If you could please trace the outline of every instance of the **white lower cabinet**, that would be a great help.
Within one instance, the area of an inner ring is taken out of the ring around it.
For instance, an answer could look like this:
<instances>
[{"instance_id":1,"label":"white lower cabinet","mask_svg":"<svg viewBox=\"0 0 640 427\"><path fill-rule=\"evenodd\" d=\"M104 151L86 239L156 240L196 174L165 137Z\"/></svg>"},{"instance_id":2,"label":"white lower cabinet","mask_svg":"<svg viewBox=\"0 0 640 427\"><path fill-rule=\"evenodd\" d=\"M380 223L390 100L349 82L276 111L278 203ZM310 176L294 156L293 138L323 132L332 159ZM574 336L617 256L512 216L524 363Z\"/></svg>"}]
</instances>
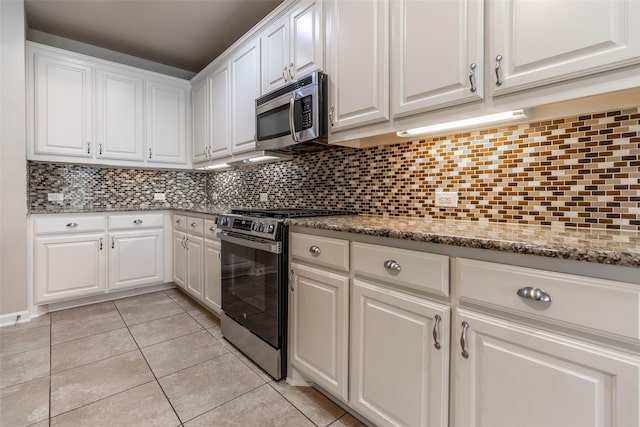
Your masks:
<instances>
[{"instance_id":1,"label":"white lower cabinet","mask_svg":"<svg viewBox=\"0 0 640 427\"><path fill-rule=\"evenodd\" d=\"M189 235L186 242L187 256L187 275L186 290L198 299L202 300L203 294L204 273L203 268L204 244L204 238L197 236Z\"/></svg>"},{"instance_id":2,"label":"white lower cabinet","mask_svg":"<svg viewBox=\"0 0 640 427\"><path fill-rule=\"evenodd\" d=\"M163 282L164 234L163 229L158 230L141 230L110 233L109 270L109 290L125 289L150 284Z\"/></svg>"},{"instance_id":3,"label":"white lower cabinet","mask_svg":"<svg viewBox=\"0 0 640 427\"><path fill-rule=\"evenodd\" d=\"M35 302L38 304L104 293L106 291L107 265L106 237L105 233L92 233L90 234L75 234L44 237L35 237L34 242L34 270Z\"/></svg>"},{"instance_id":4,"label":"white lower cabinet","mask_svg":"<svg viewBox=\"0 0 640 427\"><path fill-rule=\"evenodd\" d=\"M606 348L492 317L461 309L456 313L454 337L460 338L465 351L459 347L455 350L453 377L454 385L452 412L452 425L485 427L506 426L582 426L640 426L639 408L640 358Z\"/></svg>"},{"instance_id":5,"label":"white lower cabinet","mask_svg":"<svg viewBox=\"0 0 640 427\"><path fill-rule=\"evenodd\" d=\"M174 283L184 289L187 282L187 251L185 242L186 240L186 233L181 231L174 230L173 235L173 279Z\"/></svg>"},{"instance_id":6,"label":"white lower cabinet","mask_svg":"<svg viewBox=\"0 0 640 427\"><path fill-rule=\"evenodd\" d=\"M350 406L370 420L381 426L447 426L448 412L449 338L449 308L441 304L355 279L352 283L350 338Z\"/></svg>"},{"instance_id":7,"label":"white lower cabinet","mask_svg":"<svg viewBox=\"0 0 640 427\"><path fill-rule=\"evenodd\" d=\"M204 245L204 288L203 301L206 305L217 313L221 313L221 264L220 253L221 245L219 239L210 239L206 238Z\"/></svg>"},{"instance_id":8,"label":"white lower cabinet","mask_svg":"<svg viewBox=\"0 0 640 427\"><path fill-rule=\"evenodd\" d=\"M348 324L349 302L349 277L325 270L296 263L291 263L292 274L290 287L291 323L291 364L299 371L327 391L346 402L348 398Z\"/></svg>"}]
</instances>

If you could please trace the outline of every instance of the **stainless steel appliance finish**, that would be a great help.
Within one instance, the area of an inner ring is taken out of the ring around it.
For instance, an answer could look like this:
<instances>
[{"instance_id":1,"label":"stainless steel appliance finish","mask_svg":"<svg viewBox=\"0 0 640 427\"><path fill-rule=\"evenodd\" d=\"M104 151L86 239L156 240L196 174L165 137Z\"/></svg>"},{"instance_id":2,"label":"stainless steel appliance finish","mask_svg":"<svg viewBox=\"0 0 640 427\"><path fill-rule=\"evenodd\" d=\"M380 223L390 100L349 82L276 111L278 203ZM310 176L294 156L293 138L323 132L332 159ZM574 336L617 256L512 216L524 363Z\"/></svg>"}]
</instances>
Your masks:
<instances>
[{"instance_id":1,"label":"stainless steel appliance finish","mask_svg":"<svg viewBox=\"0 0 640 427\"><path fill-rule=\"evenodd\" d=\"M237 210L233 213L220 216L217 220L218 236L221 240L222 287L222 308L223 312L221 326L223 336L259 365L276 380L286 376L287 320L287 228L284 222L285 217L315 216L348 214L348 212L337 211L298 209L264 209L262 210Z\"/></svg>"},{"instance_id":2,"label":"stainless steel appliance finish","mask_svg":"<svg viewBox=\"0 0 640 427\"><path fill-rule=\"evenodd\" d=\"M319 141L326 142L328 129L327 108L327 75L319 71L317 71L256 99L256 148L262 150L272 150L295 151L300 149L299 144L312 144Z\"/></svg>"}]
</instances>

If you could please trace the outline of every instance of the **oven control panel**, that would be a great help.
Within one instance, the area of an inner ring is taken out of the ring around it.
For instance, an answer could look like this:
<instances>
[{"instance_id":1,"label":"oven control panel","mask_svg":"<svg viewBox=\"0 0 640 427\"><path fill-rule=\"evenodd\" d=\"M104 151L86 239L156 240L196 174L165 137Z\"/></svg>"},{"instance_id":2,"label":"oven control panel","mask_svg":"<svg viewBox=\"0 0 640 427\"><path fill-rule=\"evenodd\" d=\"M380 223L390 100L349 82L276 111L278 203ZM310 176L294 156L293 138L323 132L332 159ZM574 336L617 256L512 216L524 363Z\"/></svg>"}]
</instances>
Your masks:
<instances>
[{"instance_id":1,"label":"oven control panel","mask_svg":"<svg viewBox=\"0 0 640 427\"><path fill-rule=\"evenodd\" d=\"M274 239L278 238L278 225L281 221L276 219L264 218L254 218L243 216L238 216L230 215L228 216L222 216L218 218L217 224L219 228L243 233L244 234L270 239Z\"/></svg>"}]
</instances>

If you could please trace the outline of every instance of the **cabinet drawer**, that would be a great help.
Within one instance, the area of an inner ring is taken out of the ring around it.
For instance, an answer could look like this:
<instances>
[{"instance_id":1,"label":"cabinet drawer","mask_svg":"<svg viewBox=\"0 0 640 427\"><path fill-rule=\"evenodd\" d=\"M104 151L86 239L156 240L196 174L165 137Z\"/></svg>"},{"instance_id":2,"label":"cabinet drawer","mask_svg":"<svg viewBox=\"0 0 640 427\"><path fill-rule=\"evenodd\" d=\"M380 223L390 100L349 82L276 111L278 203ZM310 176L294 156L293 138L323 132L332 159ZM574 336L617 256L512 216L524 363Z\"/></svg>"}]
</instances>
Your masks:
<instances>
[{"instance_id":1,"label":"cabinet drawer","mask_svg":"<svg viewBox=\"0 0 640 427\"><path fill-rule=\"evenodd\" d=\"M426 291L445 296L449 295L449 273L447 256L363 243L352 242L352 260L353 270L357 274L404 286L422 291Z\"/></svg>"},{"instance_id":2,"label":"cabinet drawer","mask_svg":"<svg viewBox=\"0 0 640 427\"><path fill-rule=\"evenodd\" d=\"M306 261L312 263L337 269L343 271L349 271L349 241L345 240L295 233L290 233L291 251L293 258Z\"/></svg>"},{"instance_id":3,"label":"cabinet drawer","mask_svg":"<svg viewBox=\"0 0 640 427\"><path fill-rule=\"evenodd\" d=\"M214 220L206 219L204 221L204 234L205 238L210 239L217 239L216 232L217 234L217 226Z\"/></svg>"},{"instance_id":4,"label":"cabinet drawer","mask_svg":"<svg viewBox=\"0 0 640 427\"><path fill-rule=\"evenodd\" d=\"M566 326L571 326L593 331L600 331L637 340L640 339L640 286L632 284L500 264L457 258L454 264L459 299L525 316L549 321ZM540 289L550 296L551 301L545 302L528 299L518 295L518 290L531 287Z\"/></svg>"},{"instance_id":5,"label":"cabinet drawer","mask_svg":"<svg viewBox=\"0 0 640 427\"><path fill-rule=\"evenodd\" d=\"M151 228L160 228L164 226L163 214L147 214L131 215L119 215L109 216L109 230L126 229Z\"/></svg>"},{"instance_id":6,"label":"cabinet drawer","mask_svg":"<svg viewBox=\"0 0 640 427\"><path fill-rule=\"evenodd\" d=\"M47 234L78 232L89 232L104 231L106 228L105 216L80 216L76 217L71 216L67 217L58 217L36 218L33 222L33 231L34 235Z\"/></svg>"},{"instance_id":7,"label":"cabinet drawer","mask_svg":"<svg viewBox=\"0 0 640 427\"><path fill-rule=\"evenodd\" d=\"M173 225L174 229L179 230L185 231L186 230L187 222L187 217L183 215L175 215L174 213L173 218Z\"/></svg>"},{"instance_id":8,"label":"cabinet drawer","mask_svg":"<svg viewBox=\"0 0 640 427\"><path fill-rule=\"evenodd\" d=\"M200 218L192 217L187 217L186 222L186 228L188 232L192 234L203 235L204 233L204 219Z\"/></svg>"}]
</instances>

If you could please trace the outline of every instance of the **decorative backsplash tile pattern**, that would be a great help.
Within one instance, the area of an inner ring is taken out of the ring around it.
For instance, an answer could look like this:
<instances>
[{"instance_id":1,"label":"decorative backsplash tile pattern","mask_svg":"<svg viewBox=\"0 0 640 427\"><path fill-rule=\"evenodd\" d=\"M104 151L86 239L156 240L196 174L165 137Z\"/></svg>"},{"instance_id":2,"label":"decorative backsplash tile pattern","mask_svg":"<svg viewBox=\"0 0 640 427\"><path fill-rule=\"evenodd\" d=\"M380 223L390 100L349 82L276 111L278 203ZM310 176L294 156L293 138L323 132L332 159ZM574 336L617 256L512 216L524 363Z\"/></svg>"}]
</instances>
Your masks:
<instances>
[{"instance_id":1,"label":"decorative backsplash tile pattern","mask_svg":"<svg viewBox=\"0 0 640 427\"><path fill-rule=\"evenodd\" d=\"M332 147L324 151L297 155L290 161L218 172L163 171L29 162L29 190L28 201L31 212L60 211L67 209L123 210L155 208L213 206L222 209L233 207L302 207L346 209L365 214L560 226L640 230L640 107L626 110L604 112L412 141L381 147L359 149ZM457 208L441 208L433 205L436 189L459 191L459 203ZM64 192L64 203L47 202L47 192ZM153 201L153 192L166 192L166 203ZM259 193L268 193L268 203L259 202Z\"/></svg>"},{"instance_id":2,"label":"decorative backsplash tile pattern","mask_svg":"<svg viewBox=\"0 0 640 427\"><path fill-rule=\"evenodd\" d=\"M640 230L640 108L611 111L438 137L366 149L335 147L322 152L298 155L291 161L210 173L207 182L209 202L225 206L268 207L325 207L347 209L367 214L563 226ZM459 203L457 208L440 208L433 204L436 189L458 191ZM269 203L259 203L259 193L269 193ZM220 198L214 202L210 197L215 190Z\"/></svg>"},{"instance_id":3,"label":"decorative backsplash tile pattern","mask_svg":"<svg viewBox=\"0 0 640 427\"><path fill-rule=\"evenodd\" d=\"M70 210L85 210L102 211L148 209L163 209L173 207L183 207L188 208L203 205L206 201L206 176L202 173L187 171L168 171L101 167L97 166L34 162L30 161L28 165L28 204L31 212L52 212ZM48 192L64 193L64 202L47 202ZM154 201L155 192L165 193L166 201Z\"/></svg>"}]
</instances>

